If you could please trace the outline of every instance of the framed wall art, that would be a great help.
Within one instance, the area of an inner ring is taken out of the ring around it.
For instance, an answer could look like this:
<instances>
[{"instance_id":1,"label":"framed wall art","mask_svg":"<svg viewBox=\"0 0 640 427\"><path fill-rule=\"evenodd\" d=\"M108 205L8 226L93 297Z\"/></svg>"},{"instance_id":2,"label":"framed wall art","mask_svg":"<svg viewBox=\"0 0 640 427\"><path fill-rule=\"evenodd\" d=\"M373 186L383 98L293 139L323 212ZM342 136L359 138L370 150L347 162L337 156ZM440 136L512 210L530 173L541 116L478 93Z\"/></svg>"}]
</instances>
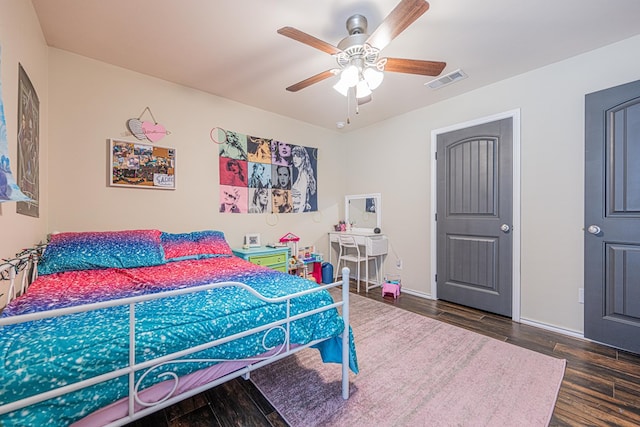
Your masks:
<instances>
[{"instance_id":1,"label":"framed wall art","mask_svg":"<svg viewBox=\"0 0 640 427\"><path fill-rule=\"evenodd\" d=\"M252 233L251 234L247 234L245 235L244 244L249 247L260 247L261 245L260 238L260 234Z\"/></svg>"},{"instance_id":2,"label":"framed wall art","mask_svg":"<svg viewBox=\"0 0 640 427\"><path fill-rule=\"evenodd\" d=\"M174 148L163 147L147 144L113 139L109 139L110 164L109 181L111 186L115 186L139 188L147 188L171 190L176 189L176 152Z\"/></svg>"},{"instance_id":3,"label":"framed wall art","mask_svg":"<svg viewBox=\"0 0 640 427\"><path fill-rule=\"evenodd\" d=\"M17 201L16 206L16 213L38 218L39 214L39 101L38 96L24 68L19 63L18 98L18 130L17 139L18 143L17 162L17 183L23 193L31 199L30 201Z\"/></svg>"}]
</instances>

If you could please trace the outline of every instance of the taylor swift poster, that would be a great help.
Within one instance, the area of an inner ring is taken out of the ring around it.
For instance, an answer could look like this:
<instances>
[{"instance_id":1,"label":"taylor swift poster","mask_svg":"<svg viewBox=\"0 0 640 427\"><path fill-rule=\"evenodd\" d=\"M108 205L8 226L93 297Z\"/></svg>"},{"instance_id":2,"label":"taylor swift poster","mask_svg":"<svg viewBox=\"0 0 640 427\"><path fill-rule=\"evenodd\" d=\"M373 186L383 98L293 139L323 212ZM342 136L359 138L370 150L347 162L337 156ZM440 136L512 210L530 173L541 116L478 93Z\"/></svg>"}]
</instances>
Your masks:
<instances>
[{"instance_id":1,"label":"taylor swift poster","mask_svg":"<svg viewBox=\"0 0 640 427\"><path fill-rule=\"evenodd\" d=\"M220 199L220 212L239 213L270 213L311 212L318 211L317 148L293 145L284 141L245 135L234 132L219 130L225 136L214 141L220 143L219 155Z\"/></svg>"},{"instance_id":2,"label":"taylor swift poster","mask_svg":"<svg viewBox=\"0 0 640 427\"><path fill-rule=\"evenodd\" d=\"M220 213L247 213L248 209L247 210L248 188L246 187L239 187L224 185L220 185Z\"/></svg>"},{"instance_id":3,"label":"taylor swift poster","mask_svg":"<svg viewBox=\"0 0 640 427\"><path fill-rule=\"evenodd\" d=\"M220 185L228 185L240 187L247 187L248 179L248 163L245 161L231 158L221 157L219 158L220 176Z\"/></svg>"},{"instance_id":4,"label":"taylor swift poster","mask_svg":"<svg viewBox=\"0 0 640 427\"><path fill-rule=\"evenodd\" d=\"M293 181L291 187L291 191L293 212L306 212L317 211L317 149L308 147L294 146L291 151L291 156L293 168Z\"/></svg>"}]
</instances>

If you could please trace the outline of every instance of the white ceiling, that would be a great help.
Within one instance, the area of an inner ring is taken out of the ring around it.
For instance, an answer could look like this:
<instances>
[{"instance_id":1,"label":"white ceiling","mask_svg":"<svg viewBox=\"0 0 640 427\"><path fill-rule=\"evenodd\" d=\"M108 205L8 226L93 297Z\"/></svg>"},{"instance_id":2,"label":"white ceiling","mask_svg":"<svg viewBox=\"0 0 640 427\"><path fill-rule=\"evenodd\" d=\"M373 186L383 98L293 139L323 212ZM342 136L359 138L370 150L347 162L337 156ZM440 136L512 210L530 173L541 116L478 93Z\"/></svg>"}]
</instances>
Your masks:
<instances>
[{"instance_id":1,"label":"white ceiling","mask_svg":"<svg viewBox=\"0 0 640 427\"><path fill-rule=\"evenodd\" d=\"M329 129L347 118L347 100L332 89L333 77L295 93L287 92L285 88L315 74L335 67L335 61L330 55L276 33L282 26L291 26L334 45L347 35L345 20L354 13L366 15L371 33L400 0L65 0L32 0L48 45L183 85ZM640 0L430 0L430 9L385 48L381 56L440 61L448 63L443 75L461 67L470 77L436 91L424 86L434 78L386 72L384 83L373 93L373 101L360 107L360 112L343 131L353 130L539 67L640 34Z\"/></svg>"}]
</instances>

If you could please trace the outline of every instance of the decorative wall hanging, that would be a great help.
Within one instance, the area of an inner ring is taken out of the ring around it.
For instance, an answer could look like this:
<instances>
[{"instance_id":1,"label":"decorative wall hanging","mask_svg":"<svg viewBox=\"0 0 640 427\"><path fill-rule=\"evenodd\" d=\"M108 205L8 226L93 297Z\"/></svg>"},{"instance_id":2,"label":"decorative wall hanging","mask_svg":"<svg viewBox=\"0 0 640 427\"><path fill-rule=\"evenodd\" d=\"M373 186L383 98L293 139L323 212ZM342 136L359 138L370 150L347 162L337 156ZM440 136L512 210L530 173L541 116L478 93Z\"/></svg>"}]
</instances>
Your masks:
<instances>
[{"instance_id":1,"label":"decorative wall hanging","mask_svg":"<svg viewBox=\"0 0 640 427\"><path fill-rule=\"evenodd\" d=\"M11 171L9 154L8 149L8 143L6 129L6 122L4 112L4 106L2 98L2 90L1 79L0 81L0 203L10 201L30 201L29 197L22 192L15 180ZM1 68L1 58L0 60L0 70Z\"/></svg>"},{"instance_id":2,"label":"decorative wall hanging","mask_svg":"<svg viewBox=\"0 0 640 427\"><path fill-rule=\"evenodd\" d=\"M210 137L219 147L220 201L220 212L243 213L275 213L308 212L317 211L317 148L292 145L282 141L240 134L217 127L211 130Z\"/></svg>"},{"instance_id":3,"label":"decorative wall hanging","mask_svg":"<svg viewBox=\"0 0 640 427\"><path fill-rule=\"evenodd\" d=\"M175 149L134 142L110 139L110 186L163 189L175 189L175 168L176 154Z\"/></svg>"},{"instance_id":4,"label":"decorative wall hanging","mask_svg":"<svg viewBox=\"0 0 640 427\"><path fill-rule=\"evenodd\" d=\"M170 134L170 132L166 130L164 126L158 123L152 113L149 107L147 106L138 118L132 118L127 121L127 127L133 136L140 140L146 139L152 142L157 142L165 136ZM154 122L145 121L141 121L141 118L147 111Z\"/></svg>"},{"instance_id":5,"label":"decorative wall hanging","mask_svg":"<svg viewBox=\"0 0 640 427\"><path fill-rule=\"evenodd\" d=\"M17 183L25 195L29 197L31 201L16 203L16 213L38 218L39 214L39 100L34 88L27 74L20 63L19 65L18 100L18 128L17 141L18 145L17 166Z\"/></svg>"}]
</instances>

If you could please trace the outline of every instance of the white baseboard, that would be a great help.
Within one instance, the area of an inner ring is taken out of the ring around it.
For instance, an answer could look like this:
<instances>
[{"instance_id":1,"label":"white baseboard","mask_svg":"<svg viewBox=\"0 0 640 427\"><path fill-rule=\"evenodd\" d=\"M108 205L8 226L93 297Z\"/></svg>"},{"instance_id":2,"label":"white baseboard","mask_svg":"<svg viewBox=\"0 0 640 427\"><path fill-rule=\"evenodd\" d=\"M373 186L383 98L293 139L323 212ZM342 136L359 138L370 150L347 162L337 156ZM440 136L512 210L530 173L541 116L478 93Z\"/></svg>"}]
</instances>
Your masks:
<instances>
[{"instance_id":1,"label":"white baseboard","mask_svg":"<svg viewBox=\"0 0 640 427\"><path fill-rule=\"evenodd\" d=\"M520 323L535 327L557 333L575 338L592 341L586 338L585 338L582 332L561 328L536 321L521 318ZM432 295L410 289L402 288L402 292L418 297L427 299L431 300L435 300Z\"/></svg>"},{"instance_id":2,"label":"white baseboard","mask_svg":"<svg viewBox=\"0 0 640 427\"><path fill-rule=\"evenodd\" d=\"M561 328L543 323L526 319L521 318L520 323L558 333L564 335L570 336L576 338L583 339L589 341L589 340L585 338L582 332Z\"/></svg>"},{"instance_id":3,"label":"white baseboard","mask_svg":"<svg viewBox=\"0 0 640 427\"><path fill-rule=\"evenodd\" d=\"M428 294L421 292L409 289L403 288L401 288L401 293L406 293L415 296L431 300L435 300L432 296L431 294Z\"/></svg>"}]
</instances>

